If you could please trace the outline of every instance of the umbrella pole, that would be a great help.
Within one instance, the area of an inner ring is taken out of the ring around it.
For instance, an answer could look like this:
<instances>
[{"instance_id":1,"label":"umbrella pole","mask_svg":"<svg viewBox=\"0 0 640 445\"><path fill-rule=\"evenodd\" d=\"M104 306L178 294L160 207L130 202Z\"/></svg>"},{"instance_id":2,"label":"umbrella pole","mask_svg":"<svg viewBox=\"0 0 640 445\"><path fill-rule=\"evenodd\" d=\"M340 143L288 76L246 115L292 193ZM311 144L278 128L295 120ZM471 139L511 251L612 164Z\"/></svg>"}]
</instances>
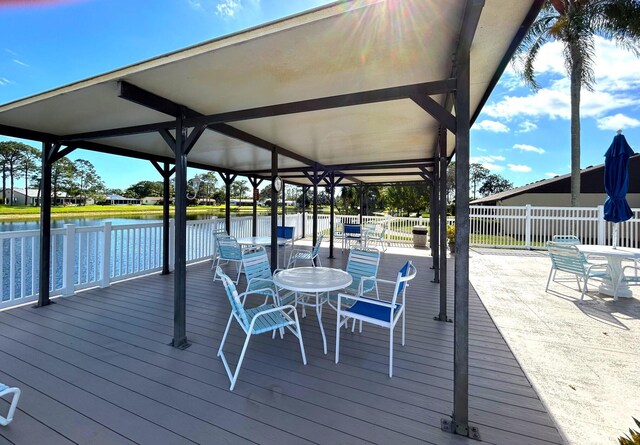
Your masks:
<instances>
[{"instance_id":1,"label":"umbrella pole","mask_svg":"<svg viewBox=\"0 0 640 445\"><path fill-rule=\"evenodd\" d=\"M618 229L619 223L614 223L613 230L613 249L615 249L617 248L618 240Z\"/></svg>"}]
</instances>

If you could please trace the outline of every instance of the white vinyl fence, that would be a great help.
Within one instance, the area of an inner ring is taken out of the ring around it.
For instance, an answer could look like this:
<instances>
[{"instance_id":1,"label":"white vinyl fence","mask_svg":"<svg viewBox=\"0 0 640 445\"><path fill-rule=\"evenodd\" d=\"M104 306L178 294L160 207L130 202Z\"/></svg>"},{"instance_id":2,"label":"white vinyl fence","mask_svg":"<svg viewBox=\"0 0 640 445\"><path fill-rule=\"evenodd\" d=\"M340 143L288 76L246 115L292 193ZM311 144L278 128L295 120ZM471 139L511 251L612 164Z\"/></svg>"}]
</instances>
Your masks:
<instances>
[{"instance_id":1,"label":"white vinyl fence","mask_svg":"<svg viewBox=\"0 0 640 445\"><path fill-rule=\"evenodd\" d=\"M162 267L163 251L163 234L161 222L122 225L78 226L71 224L51 231L51 246L50 291L52 295L73 295L75 291L97 286L106 287L112 282L160 271ZM37 300L39 281L39 243L40 235L38 230L0 232L0 248L2 255L0 266L0 309ZM213 232L224 228L224 219L213 219L187 221L187 264L210 258L213 251ZM237 237L252 236L252 217L233 217L231 221L231 234ZM271 232L271 216L260 216L257 220L257 236L268 236ZM295 227L296 238L302 234L302 215L286 215L285 221L286 225ZM169 258L173 269L174 225L173 219L170 223ZM278 224L282 223L279 215Z\"/></svg>"},{"instance_id":2,"label":"white vinyl fence","mask_svg":"<svg viewBox=\"0 0 640 445\"><path fill-rule=\"evenodd\" d=\"M542 249L549 240L555 235L569 234L578 236L584 244L612 244L613 224L604 220L604 207L600 206L594 208L580 207L542 207L526 205L527 206L502 206L496 207L470 206L470 242L472 246L524 249ZM629 220L619 224L619 234L618 245L626 247L639 247L640 209L633 209L633 217Z\"/></svg>"},{"instance_id":3,"label":"white vinyl fence","mask_svg":"<svg viewBox=\"0 0 640 445\"><path fill-rule=\"evenodd\" d=\"M50 292L54 295L72 295L75 291L97 286L107 286L112 282L159 271L162 267L162 222L123 225L83 226L68 225L59 229L52 229L51 244ZM603 220L603 206L587 208L526 207L498 207L470 206L470 245L499 248L540 249L557 234L576 234L585 244L612 244L612 224ZM0 248L2 255L0 266L0 309L32 301L37 299L39 276L39 230L0 232ZM187 221L187 262L191 263L208 259L213 251L213 232L224 228L224 219L215 219ZM412 241L412 229L415 225L429 226L429 219L420 217L406 218L401 217L363 216L362 223L386 227L387 241L405 243ZM619 225L619 246L640 247L640 209L635 209L633 218ZM231 217L231 234L237 237L252 236L252 217ZM257 236L268 236L271 231L271 216L260 216L257 220ZM286 215L285 225L294 226L297 239L302 236L302 214ZM345 223L360 223L360 217L356 215L335 215L336 229ZM318 215L318 232L328 235L330 227L328 215ZM312 234L313 216L306 214L305 229L307 235ZM169 246L173 249L173 222L171 222ZM454 217L447 217L447 224L454 224ZM169 258L173 262L173 252L169 251Z\"/></svg>"}]
</instances>

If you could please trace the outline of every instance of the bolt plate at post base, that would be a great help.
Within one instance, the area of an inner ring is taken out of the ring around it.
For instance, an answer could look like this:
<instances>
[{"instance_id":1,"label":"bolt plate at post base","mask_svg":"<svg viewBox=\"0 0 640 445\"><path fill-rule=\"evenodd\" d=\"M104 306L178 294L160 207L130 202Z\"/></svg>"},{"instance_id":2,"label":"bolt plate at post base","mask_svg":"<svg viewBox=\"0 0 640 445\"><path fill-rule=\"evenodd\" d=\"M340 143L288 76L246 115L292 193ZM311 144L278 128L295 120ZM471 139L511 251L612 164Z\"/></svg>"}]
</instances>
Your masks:
<instances>
[{"instance_id":1,"label":"bolt plate at post base","mask_svg":"<svg viewBox=\"0 0 640 445\"><path fill-rule=\"evenodd\" d=\"M447 418L443 418L441 421L441 430L450 433L468 437L475 440L481 441L481 439L478 427L473 425L456 425L452 419Z\"/></svg>"}]
</instances>

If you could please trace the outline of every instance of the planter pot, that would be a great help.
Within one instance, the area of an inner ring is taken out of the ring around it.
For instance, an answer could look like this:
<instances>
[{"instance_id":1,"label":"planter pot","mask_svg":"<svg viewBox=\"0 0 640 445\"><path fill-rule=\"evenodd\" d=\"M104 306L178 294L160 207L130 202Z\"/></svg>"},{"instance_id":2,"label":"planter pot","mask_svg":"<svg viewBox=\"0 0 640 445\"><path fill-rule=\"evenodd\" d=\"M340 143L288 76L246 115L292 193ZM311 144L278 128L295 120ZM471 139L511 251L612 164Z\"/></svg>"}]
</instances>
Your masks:
<instances>
[{"instance_id":1,"label":"planter pot","mask_svg":"<svg viewBox=\"0 0 640 445\"><path fill-rule=\"evenodd\" d=\"M450 252L451 254L455 253L455 242L449 242L448 244Z\"/></svg>"}]
</instances>

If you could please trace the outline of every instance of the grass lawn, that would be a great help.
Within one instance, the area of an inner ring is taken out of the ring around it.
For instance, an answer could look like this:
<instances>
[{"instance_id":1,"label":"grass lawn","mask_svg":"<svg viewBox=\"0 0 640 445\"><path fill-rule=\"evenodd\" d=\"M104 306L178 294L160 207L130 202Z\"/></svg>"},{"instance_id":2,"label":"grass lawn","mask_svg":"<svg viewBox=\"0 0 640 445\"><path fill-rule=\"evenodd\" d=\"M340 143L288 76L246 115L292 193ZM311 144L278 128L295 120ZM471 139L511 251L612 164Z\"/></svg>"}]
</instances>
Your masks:
<instances>
[{"instance_id":1,"label":"grass lawn","mask_svg":"<svg viewBox=\"0 0 640 445\"><path fill-rule=\"evenodd\" d=\"M108 206L95 205L91 206L58 206L52 207L52 218L73 217L90 217L129 216L153 214L162 214L162 206L156 205L114 205ZM40 215L40 208L29 206L16 206L0 205L0 220L21 220L38 219ZM225 208L223 204L219 206L192 206L187 208L187 214L224 214ZM252 206L243 206L239 207L231 206L231 212L237 214L241 214L252 215ZM258 206L258 212L268 212L271 208ZM174 215L174 207L170 206L170 213ZM287 210L292 210L294 207L288 207Z\"/></svg>"}]
</instances>

